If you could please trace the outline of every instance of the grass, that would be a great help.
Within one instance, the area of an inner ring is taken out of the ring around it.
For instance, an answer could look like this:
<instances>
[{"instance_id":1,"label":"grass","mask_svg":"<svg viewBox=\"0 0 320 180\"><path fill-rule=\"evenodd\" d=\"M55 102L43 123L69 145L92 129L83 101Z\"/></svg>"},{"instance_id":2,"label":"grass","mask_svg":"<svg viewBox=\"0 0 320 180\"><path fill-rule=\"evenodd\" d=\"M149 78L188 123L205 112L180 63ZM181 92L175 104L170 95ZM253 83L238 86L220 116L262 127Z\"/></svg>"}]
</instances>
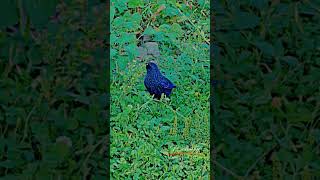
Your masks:
<instances>
[{"instance_id":1,"label":"grass","mask_svg":"<svg viewBox=\"0 0 320 180\"><path fill-rule=\"evenodd\" d=\"M146 179L155 178L186 178L190 179L197 178L206 180L209 176L209 100L210 85L209 66L209 2L203 0L203 4L193 3L186 5L183 1L175 3L168 1L151 2L141 1L129 1L126 6L119 5L128 1L116 1L111 8L114 13L114 18L111 23L112 27L111 40L111 126L111 177L116 179L129 178L142 178ZM145 89L143 81L146 72L145 65L146 59L140 60L136 58L138 54L136 48L139 42L136 38L142 35L150 35L159 46L161 56L154 59L167 77L177 85L170 99L164 98L159 101L153 99Z\"/></svg>"}]
</instances>

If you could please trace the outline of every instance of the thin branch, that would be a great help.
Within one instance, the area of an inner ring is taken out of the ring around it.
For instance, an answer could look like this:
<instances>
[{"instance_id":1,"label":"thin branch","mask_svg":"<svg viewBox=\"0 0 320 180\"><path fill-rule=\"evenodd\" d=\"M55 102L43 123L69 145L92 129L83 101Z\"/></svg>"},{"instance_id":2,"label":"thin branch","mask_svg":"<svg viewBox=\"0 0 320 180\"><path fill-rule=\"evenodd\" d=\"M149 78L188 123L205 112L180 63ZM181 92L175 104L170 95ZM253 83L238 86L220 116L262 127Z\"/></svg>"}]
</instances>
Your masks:
<instances>
[{"instance_id":1,"label":"thin branch","mask_svg":"<svg viewBox=\"0 0 320 180\"><path fill-rule=\"evenodd\" d=\"M221 164L216 161L214 161L214 165L215 164L227 173L233 176L234 178L242 180L243 178L235 173L229 169L225 167Z\"/></svg>"},{"instance_id":2,"label":"thin branch","mask_svg":"<svg viewBox=\"0 0 320 180\"><path fill-rule=\"evenodd\" d=\"M258 158L256 160L248 169L245 175L245 177L249 177L248 176L253 169L255 168L259 161L260 161L269 153L276 147L276 145L275 143L272 147L272 148L265 152Z\"/></svg>"}]
</instances>

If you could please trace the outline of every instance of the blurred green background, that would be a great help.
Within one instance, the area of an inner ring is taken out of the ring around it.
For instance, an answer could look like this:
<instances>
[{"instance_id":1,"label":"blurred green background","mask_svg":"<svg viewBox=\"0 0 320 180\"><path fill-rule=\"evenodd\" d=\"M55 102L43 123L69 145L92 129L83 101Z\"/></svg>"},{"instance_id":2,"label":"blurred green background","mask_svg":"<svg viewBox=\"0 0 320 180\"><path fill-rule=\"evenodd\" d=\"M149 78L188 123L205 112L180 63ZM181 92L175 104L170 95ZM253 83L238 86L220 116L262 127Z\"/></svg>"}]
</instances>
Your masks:
<instances>
[{"instance_id":1,"label":"blurred green background","mask_svg":"<svg viewBox=\"0 0 320 180\"><path fill-rule=\"evenodd\" d=\"M320 45L320 1L270 1L266 0L254 1L213 1L213 14L215 18L214 47L213 73L215 78L225 80L225 85L216 89L214 94L215 100L214 132L215 136L214 140L217 154L215 165L215 171L217 179L319 179L320 175L319 142L320 132L319 119L320 115L319 102L320 95L319 91L320 53L319 49Z\"/></svg>"},{"instance_id":2,"label":"blurred green background","mask_svg":"<svg viewBox=\"0 0 320 180\"><path fill-rule=\"evenodd\" d=\"M107 160L107 118L106 114L107 98L106 71L107 17L106 4L101 1L95 0L38 1L2 0L0 4L0 179L107 179Z\"/></svg>"}]
</instances>

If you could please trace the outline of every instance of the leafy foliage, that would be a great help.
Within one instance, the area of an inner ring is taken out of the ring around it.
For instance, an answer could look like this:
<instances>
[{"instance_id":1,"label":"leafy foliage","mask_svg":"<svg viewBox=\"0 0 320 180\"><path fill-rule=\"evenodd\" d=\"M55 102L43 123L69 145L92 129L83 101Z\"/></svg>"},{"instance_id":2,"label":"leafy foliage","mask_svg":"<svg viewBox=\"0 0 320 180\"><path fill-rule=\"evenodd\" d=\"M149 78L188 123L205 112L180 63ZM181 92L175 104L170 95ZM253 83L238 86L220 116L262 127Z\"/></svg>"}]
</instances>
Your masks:
<instances>
[{"instance_id":1,"label":"leafy foliage","mask_svg":"<svg viewBox=\"0 0 320 180\"><path fill-rule=\"evenodd\" d=\"M179 178L209 178L209 82L209 14L209 1L194 2L174 1L114 0L111 4L111 59L111 169L111 177L115 179L134 178L141 177L145 179ZM148 36L160 46L160 57L154 59L166 76L176 84L178 88L173 91L171 98L154 101L145 88L143 82L146 71L146 63L148 59L137 59L139 53L138 49L144 36ZM169 156L177 152L188 152L193 154L185 154L178 156Z\"/></svg>"},{"instance_id":2,"label":"leafy foliage","mask_svg":"<svg viewBox=\"0 0 320 180\"><path fill-rule=\"evenodd\" d=\"M214 75L219 79L226 79L225 87L215 89L215 145L217 153L217 160L216 172L218 179L231 179L235 178L252 179L313 179L319 176L320 161L319 157L319 126L318 122L319 116L319 43L320 38L319 30L320 16L319 12L320 4L313 1L215 1L214 7L215 25L215 44Z\"/></svg>"},{"instance_id":3,"label":"leafy foliage","mask_svg":"<svg viewBox=\"0 0 320 180\"><path fill-rule=\"evenodd\" d=\"M0 176L7 179L40 179L49 178L54 179L61 178L80 179L81 177L97 179L106 176L106 143L106 109L107 101L105 68L106 70L106 17L105 4L98 1L92 1L88 4L84 1L35 1L1 1L0 50L0 122ZM7 21L2 21L3 17Z\"/></svg>"}]
</instances>

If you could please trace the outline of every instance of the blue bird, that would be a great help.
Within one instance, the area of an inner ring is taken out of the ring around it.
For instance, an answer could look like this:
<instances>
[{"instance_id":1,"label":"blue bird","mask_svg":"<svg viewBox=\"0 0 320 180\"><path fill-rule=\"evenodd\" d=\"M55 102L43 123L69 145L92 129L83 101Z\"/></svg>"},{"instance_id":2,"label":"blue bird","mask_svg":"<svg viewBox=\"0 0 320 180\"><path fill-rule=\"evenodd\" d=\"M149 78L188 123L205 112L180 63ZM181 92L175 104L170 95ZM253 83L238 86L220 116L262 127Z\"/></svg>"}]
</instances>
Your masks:
<instances>
[{"instance_id":1,"label":"blue bird","mask_svg":"<svg viewBox=\"0 0 320 180\"><path fill-rule=\"evenodd\" d=\"M168 98L169 97L171 93L173 88L177 88L176 87L171 81L161 74L161 73L156 63L152 61L151 61L146 65L147 73L144 80L144 84L148 92L156 98L159 99L161 98L161 94L165 94Z\"/></svg>"}]
</instances>

